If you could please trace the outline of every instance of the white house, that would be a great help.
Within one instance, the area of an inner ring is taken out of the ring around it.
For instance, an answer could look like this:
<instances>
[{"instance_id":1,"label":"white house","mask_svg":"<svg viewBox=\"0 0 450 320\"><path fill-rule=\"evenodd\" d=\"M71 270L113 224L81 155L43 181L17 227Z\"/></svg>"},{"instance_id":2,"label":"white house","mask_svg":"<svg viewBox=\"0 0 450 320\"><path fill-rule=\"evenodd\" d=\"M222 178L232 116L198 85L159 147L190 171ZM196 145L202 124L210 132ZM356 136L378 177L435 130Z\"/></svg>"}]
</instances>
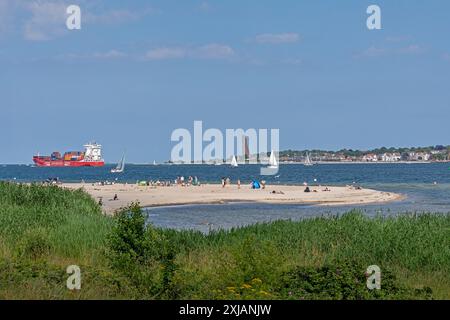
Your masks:
<instances>
[{"instance_id":1,"label":"white house","mask_svg":"<svg viewBox=\"0 0 450 320\"><path fill-rule=\"evenodd\" d=\"M431 157L431 154L424 152L410 152L409 155L409 160L412 161L429 161Z\"/></svg>"},{"instance_id":2,"label":"white house","mask_svg":"<svg viewBox=\"0 0 450 320\"><path fill-rule=\"evenodd\" d=\"M369 162L377 162L378 160L378 158L376 154L367 154L362 157L362 161Z\"/></svg>"},{"instance_id":3,"label":"white house","mask_svg":"<svg viewBox=\"0 0 450 320\"><path fill-rule=\"evenodd\" d=\"M380 160L384 162L396 162L401 160L401 156L400 153L385 153L380 156Z\"/></svg>"}]
</instances>

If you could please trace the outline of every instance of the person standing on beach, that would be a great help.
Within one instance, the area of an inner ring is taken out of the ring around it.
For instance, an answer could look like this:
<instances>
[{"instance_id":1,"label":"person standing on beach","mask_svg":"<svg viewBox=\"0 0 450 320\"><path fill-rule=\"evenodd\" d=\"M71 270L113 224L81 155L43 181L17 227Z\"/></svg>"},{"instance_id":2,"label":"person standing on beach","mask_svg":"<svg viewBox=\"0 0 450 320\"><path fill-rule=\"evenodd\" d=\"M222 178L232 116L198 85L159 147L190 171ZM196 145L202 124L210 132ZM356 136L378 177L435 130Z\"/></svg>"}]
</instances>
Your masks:
<instances>
[{"instance_id":1,"label":"person standing on beach","mask_svg":"<svg viewBox=\"0 0 450 320\"><path fill-rule=\"evenodd\" d=\"M237 186L239 190L241 186L241 184L240 179L237 180Z\"/></svg>"},{"instance_id":2,"label":"person standing on beach","mask_svg":"<svg viewBox=\"0 0 450 320\"><path fill-rule=\"evenodd\" d=\"M225 186L225 179L223 176L221 180L222 186L223 189Z\"/></svg>"}]
</instances>

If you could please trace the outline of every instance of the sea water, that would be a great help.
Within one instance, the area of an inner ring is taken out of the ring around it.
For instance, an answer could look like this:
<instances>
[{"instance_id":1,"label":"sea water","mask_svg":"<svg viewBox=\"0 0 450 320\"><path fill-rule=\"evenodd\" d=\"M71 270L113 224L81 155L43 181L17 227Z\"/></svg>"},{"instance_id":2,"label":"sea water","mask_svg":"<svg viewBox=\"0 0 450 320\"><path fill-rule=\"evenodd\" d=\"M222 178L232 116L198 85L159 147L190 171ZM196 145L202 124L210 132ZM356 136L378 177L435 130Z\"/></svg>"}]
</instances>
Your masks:
<instances>
[{"instance_id":1,"label":"sea water","mask_svg":"<svg viewBox=\"0 0 450 320\"><path fill-rule=\"evenodd\" d=\"M114 164L99 168L43 168L19 165L0 166L0 180L23 182L43 181L48 178L58 177L62 182L87 182L112 181L134 183L143 180L175 180L177 176L197 176L202 183L220 183L221 177L229 177L233 183L240 178L243 187L253 179L265 179L269 186L267 191L283 189L276 185L291 184L301 185L305 182L311 185L349 185L355 183L367 188L404 194L406 198L401 201L377 204L342 206L323 206L279 204L236 203L216 205L194 205L148 208L149 221L157 226L181 229L194 229L206 231L222 228L226 229L256 223L284 219L297 220L316 216L340 214L356 208L371 216L378 214L389 215L395 214L431 212L450 213L450 163L417 163L405 164L321 164L313 166L304 166L300 164L282 164L276 176L259 176L260 165L240 165L237 169L226 165L217 166L211 165L127 165L124 173L120 174L109 173Z\"/></svg>"}]
</instances>

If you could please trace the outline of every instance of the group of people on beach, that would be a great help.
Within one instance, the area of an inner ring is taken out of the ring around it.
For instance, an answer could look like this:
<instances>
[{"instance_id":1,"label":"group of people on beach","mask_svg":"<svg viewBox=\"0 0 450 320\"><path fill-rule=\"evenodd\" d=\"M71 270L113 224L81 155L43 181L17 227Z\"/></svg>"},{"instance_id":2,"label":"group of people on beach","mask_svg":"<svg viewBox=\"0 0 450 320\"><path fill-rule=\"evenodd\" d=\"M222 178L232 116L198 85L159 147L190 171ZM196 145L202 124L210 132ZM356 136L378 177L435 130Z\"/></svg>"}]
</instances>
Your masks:
<instances>
[{"instance_id":1,"label":"group of people on beach","mask_svg":"<svg viewBox=\"0 0 450 320\"><path fill-rule=\"evenodd\" d=\"M169 187L173 185L171 180L159 180L159 179L155 181L153 180L145 181L145 185L147 186L156 187L162 186L160 187Z\"/></svg>"},{"instance_id":2,"label":"group of people on beach","mask_svg":"<svg viewBox=\"0 0 450 320\"><path fill-rule=\"evenodd\" d=\"M200 184L199 180L197 176L189 176L187 180L186 180L184 176L177 176L176 181L175 179L175 184L181 186L200 186Z\"/></svg>"},{"instance_id":3,"label":"group of people on beach","mask_svg":"<svg viewBox=\"0 0 450 320\"><path fill-rule=\"evenodd\" d=\"M253 189L260 189L258 188L265 189L266 187L266 182L265 180L257 181L253 180L250 184L250 187ZM222 188L224 188L228 185L232 185L231 180L229 177L223 177L222 176L221 181ZM241 180L239 179L237 179L236 184L238 189L241 189ZM257 185L259 187L254 187Z\"/></svg>"},{"instance_id":4,"label":"group of people on beach","mask_svg":"<svg viewBox=\"0 0 450 320\"><path fill-rule=\"evenodd\" d=\"M53 185L61 184L61 182L59 178L60 177L52 177L48 178L44 181L43 182L44 184Z\"/></svg>"}]
</instances>

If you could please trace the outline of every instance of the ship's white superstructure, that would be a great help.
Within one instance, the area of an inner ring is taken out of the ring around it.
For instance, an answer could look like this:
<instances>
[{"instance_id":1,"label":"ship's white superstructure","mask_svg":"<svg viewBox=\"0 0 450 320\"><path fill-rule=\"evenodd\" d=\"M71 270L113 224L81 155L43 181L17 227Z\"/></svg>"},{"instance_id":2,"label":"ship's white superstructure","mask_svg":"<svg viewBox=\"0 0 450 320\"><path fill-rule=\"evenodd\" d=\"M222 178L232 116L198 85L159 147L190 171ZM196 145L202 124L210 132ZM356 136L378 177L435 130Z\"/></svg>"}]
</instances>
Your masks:
<instances>
[{"instance_id":1,"label":"ship's white superstructure","mask_svg":"<svg viewBox=\"0 0 450 320\"><path fill-rule=\"evenodd\" d=\"M84 145L85 151L85 153L83 161L88 162L96 162L103 161L102 156L102 147L101 145L94 142L92 142Z\"/></svg>"}]
</instances>

